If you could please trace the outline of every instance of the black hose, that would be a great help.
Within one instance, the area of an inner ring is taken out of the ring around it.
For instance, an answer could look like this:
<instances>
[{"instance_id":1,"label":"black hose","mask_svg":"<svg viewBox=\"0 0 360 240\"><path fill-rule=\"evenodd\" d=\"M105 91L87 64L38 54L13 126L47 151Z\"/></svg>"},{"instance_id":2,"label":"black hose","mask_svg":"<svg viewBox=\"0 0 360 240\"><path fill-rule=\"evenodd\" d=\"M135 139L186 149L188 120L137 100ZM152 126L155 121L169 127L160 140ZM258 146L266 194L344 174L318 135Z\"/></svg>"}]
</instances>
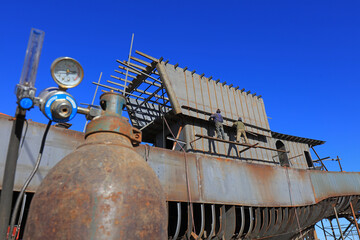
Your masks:
<instances>
[{"instance_id":1,"label":"black hose","mask_svg":"<svg viewBox=\"0 0 360 240\"><path fill-rule=\"evenodd\" d=\"M31 173L25 182L18 196L11 219L9 237L12 240L13 238L12 234L16 219L23 196L27 187L37 171L39 167L41 160L48 132L50 128L52 121L50 120L47 125L44 133L43 136L37 160L35 165Z\"/></svg>"}]
</instances>

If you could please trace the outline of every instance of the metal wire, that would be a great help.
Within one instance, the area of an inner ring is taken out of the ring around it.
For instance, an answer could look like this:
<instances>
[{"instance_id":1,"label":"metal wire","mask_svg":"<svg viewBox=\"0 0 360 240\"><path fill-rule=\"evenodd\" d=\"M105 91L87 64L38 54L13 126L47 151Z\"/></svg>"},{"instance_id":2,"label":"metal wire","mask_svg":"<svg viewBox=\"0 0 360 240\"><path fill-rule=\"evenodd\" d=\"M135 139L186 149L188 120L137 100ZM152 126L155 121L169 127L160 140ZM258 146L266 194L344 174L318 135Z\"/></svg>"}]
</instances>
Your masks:
<instances>
[{"instance_id":1,"label":"metal wire","mask_svg":"<svg viewBox=\"0 0 360 240\"><path fill-rule=\"evenodd\" d=\"M32 171L22 187L16 202L13 213L11 218L10 231L9 233L12 235L13 230L20 205L22 199L27 187L37 171L39 167L41 160L48 132L50 128L52 121L50 120L47 125L42 139L38 156L36 163ZM10 240L14 240L13 236L10 236Z\"/></svg>"}]
</instances>

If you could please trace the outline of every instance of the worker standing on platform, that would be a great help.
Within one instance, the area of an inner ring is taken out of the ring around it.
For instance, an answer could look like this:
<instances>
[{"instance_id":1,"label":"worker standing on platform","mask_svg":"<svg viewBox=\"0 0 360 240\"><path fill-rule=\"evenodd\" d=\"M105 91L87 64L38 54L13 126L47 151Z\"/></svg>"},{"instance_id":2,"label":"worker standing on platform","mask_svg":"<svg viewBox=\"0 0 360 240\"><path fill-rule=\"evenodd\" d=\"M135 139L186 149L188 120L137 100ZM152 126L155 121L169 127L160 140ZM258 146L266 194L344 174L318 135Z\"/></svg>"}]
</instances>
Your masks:
<instances>
[{"instance_id":1,"label":"worker standing on platform","mask_svg":"<svg viewBox=\"0 0 360 240\"><path fill-rule=\"evenodd\" d=\"M221 139L225 140L225 136L223 126L223 117L222 117L220 109L217 109L216 113L212 114L210 117L215 123L216 132L217 134L217 138L223 138Z\"/></svg>"},{"instance_id":2,"label":"worker standing on platform","mask_svg":"<svg viewBox=\"0 0 360 240\"><path fill-rule=\"evenodd\" d=\"M236 127L236 133L237 131L236 137L236 141L239 142L240 142L240 137L243 136L245 140L245 143L249 143L248 139L246 135L245 126L243 122L242 123L242 119L243 118L239 117L238 121L236 121L233 125L233 127Z\"/></svg>"}]
</instances>

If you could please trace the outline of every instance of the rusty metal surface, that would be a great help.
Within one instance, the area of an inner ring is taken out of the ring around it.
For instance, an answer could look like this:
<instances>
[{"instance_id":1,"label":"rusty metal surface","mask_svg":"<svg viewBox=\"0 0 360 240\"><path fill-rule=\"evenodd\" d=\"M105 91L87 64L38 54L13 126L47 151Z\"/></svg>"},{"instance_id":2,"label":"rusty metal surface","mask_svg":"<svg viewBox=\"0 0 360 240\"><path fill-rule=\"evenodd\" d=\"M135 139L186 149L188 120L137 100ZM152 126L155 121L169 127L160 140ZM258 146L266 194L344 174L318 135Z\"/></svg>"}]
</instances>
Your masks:
<instances>
[{"instance_id":1,"label":"rusty metal surface","mask_svg":"<svg viewBox=\"0 0 360 240\"><path fill-rule=\"evenodd\" d=\"M358 173L311 171L288 169L290 183L288 183L285 168L246 163L242 161L208 157L203 155L186 154L186 160L188 164L188 175L190 190L190 197L187 189L184 153L141 145L135 149L149 164L154 169L162 184L168 200L185 202L191 200L195 202L275 207L284 206L297 206L313 204L332 196L351 195L360 195L360 177ZM39 171L29 186L29 191L34 191L47 173L60 159L68 154L83 141L83 134L75 131L52 127L48 137L42 162ZM18 169L15 182L15 189L19 190L32 168L38 151L45 125L29 121L29 127L20 156ZM0 132L2 137L0 147L3 153L0 157L0 171L3 171L6 154L7 144L11 123L11 117L0 116ZM291 202L289 193L291 193Z\"/></svg>"},{"instance_id":2,"label":"rusty metal surface","mask_svg":"<svg viewBox=\"0 0 360 240\"><path fill-rule=\"evenodd\" d=\"M70 153L83 142L84 134L76 131L55 127L51 127L49 132L47 138L41 164L39 170L31 181L27 190L31 192L34 192L48 172L59 160ZM43 135L46 125L28 120L28 128L26 132L24 132L25 139L20 151L17 167L14 189L18 192L20 190L25 181L28 177L35 164L40 147L42 135ZM0 114L0 173L3 174L11 127L14 118ZM2 179L0 182L0 190L2 186Z\"/></svg>"},{"instance_id":3,"label":"rusty metal surface","mask_svg":"<svg viewBox=\"0 0 360 240\"><path fill-rule=\"evenodd\" d=\"M164 194L158 179L153 171L143 159L133 151L130 140L122 135L111 133L97 133L89 136L83 145L74 152L66 157L55 166L46 177L38 189L32 201L24 238L34 240L39 239L102 239L106 240L117 239L167 239L167 226L166 203Z\"/></svg>"},{"instance_id":4,"label":"rusty metal surface","mask_svg":"<svg viewBox=\"0 0 360 240\"><path fill-rule=\"evenodd\" d=\"M103 110L101 117L94 118L86 127L85 138L94 133L105 132L109 132L123 135L131 140L133 144L140 144L142 137L141 131L134 127L129 124L128 119L122 116L122 111L125 104L126 100L124 96L120 94L112 92L108 92L100 95L100 104Z\"/></svg>"},{"instance_id":5,"label":"rusty metal surface","mask_svg":"<svg viewBox=\"0 0 360 240\"><path fill-rule=\"evenodd\" d=\"M316 201L320 201L331 196L352 195L359 195L360 191L360 173L354 172L345 172L347 173L333 172L312 171L310 176L312 185L314 189L314 193L315 195Z\"/></svg>"},{"instance_id":6,"label":"rusty metal surface","mask_svg":"<svg viewBox=\"0 0 360 240\"><path fill-rule=\"evenodd\" d=\"M139 146L135 150L142 155L154 170L159 178L166 193L168 201L181 201L186 202L190 199L194 202L201 202L221 204L273 207L280 207L301 206L315 204L326 198L338 196L351 195L360 195L360 184L354 184L360 182L360 173L355 173L310 171L258 164L250 164L243 161L239 161L220 158L215 158L197 154L176 152L164 149L143 146ZM188 191L186 181L186 175L188 176L190 196L188 196ZM187 161L188 167L186 172L185 161Z\"/></svg>"}]
</instances>

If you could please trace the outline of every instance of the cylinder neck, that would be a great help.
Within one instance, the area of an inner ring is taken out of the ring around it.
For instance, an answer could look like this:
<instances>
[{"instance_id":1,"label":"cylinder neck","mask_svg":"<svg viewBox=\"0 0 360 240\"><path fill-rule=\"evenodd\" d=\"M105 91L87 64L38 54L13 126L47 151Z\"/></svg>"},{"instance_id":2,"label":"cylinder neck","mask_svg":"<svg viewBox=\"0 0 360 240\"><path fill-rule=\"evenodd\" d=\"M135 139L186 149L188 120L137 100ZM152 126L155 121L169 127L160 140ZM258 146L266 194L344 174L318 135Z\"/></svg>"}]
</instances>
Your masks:
<instances>
[{"instance_id":1,"label":"cylinder neck","mask_svg":"<svg viewBox=\"0 0 360 240\"><path fill-rule=\"evenodd\" d=\"M112 115L112 116L116 115L119 117L123 116L122 115L122 111L126 103L126 100L124 96L120 94L112 92L108 92L103 94L100 96L100 105L101 107L104 111L104 115Z\"/></svg>"},{"instance_id":2,"label":"cylinder neck","mask_svg":"<svg viewBox=\"0 0 360 240\"><path fill-rule=\"evenodd\" d=\"M131 126L126 118L121 116L124 107L126 103L126 100L124 96L120 94L112 92L108 92L101 95L100 100L100 104L103 111L101 116L92 120L87 126L85 134L85 138L92 134L105 132L119 134L124 136L128 138L134 144L139 144L141 141L141 131Z\"/></svg>"}]
</instances>

